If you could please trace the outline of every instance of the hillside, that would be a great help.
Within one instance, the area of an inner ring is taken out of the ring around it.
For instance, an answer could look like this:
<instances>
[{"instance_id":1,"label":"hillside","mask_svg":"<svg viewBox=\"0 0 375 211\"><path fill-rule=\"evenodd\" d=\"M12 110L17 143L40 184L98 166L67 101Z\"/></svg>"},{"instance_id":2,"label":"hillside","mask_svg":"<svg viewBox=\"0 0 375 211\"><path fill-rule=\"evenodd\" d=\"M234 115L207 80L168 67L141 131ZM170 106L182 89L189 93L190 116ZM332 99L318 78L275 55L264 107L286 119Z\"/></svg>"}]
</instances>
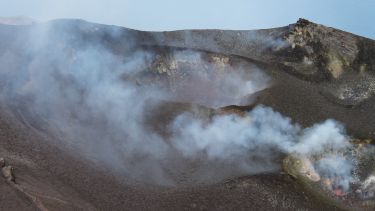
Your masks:
<instances>
[{"instance_id":1,"label":"hillside","mask_svg":"<svg viewBox=\"0 0 375 211\"><path fill-rule=\"evenodd\" d=\"M283 159L294 151L285 145L300 146L294 141L304 140L315 125L330 119L339 122L339 134L352 139L375 140L375 41L301 19L297 23L278 28L246 31L202 30L187 30L167 32L148 32L92 23L81 20L58 20L28 25L0 25L0 157L5 159L5 166L11 166L14 180L8 176L0 181L0 210L261 210L314 210L373 209L374 198L353 205L349 197L334 203L327 199L322 199L303 185L288 170L282 169ZM307 143L309 152L322 146ZM246 132L248 127L257 133ZM333 140L337 137L328 136L327 140ZM373 145L368 144L369 152Z\"/></svg>"}]
</instances>

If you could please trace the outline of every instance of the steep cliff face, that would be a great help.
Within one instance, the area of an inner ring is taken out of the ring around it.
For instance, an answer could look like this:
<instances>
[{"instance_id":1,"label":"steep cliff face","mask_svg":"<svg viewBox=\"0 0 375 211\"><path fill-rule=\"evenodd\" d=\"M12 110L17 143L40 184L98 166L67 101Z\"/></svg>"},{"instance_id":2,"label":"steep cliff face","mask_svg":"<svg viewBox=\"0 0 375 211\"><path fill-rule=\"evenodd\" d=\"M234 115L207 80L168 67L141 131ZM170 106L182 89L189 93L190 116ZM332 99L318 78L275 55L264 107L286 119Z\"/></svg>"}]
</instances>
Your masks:
<instances>
[{"instance_id":1,"label":"steep cliff face","mask_svg":"<svg viewBox=\"0 0 375 211\"><path fill-rule=\"evenodd\" d=\"M18 26L0 25L0 158L5 157L8 166L14 166L15 181L0 181L2 194L7 200L0 208L63 210L113 210L198 209L228 210L260 208L270 210L310 209L314 210L347 208L321 199L307 190L288 175L278 171L270 171L260 164L255 168L259 174L249 176L238 163L205 160L204 151L195 158L181 158L181 154L193 152L170 150L173 126L190 118L199 121L194 124L208 129L209 123L222 116L245 125L253 120L247 113L260 104L271 107L304 128L331 118L343 123L351 137L375 139L375 122L374 101L375 41L301 19L296 23L285 27L252 31L190 30L167 32L146 32L85 22L80 20L58 20L46 23ZM284 154L272 151L277 164L281 164ZM175 119L182 115L186 118L176 123ZM194 128L188 124L187 129L193 134ZM222 130L231 130L230 123ZM128 139L140 139L135 144Z\"/></svg>"}]
</instances>

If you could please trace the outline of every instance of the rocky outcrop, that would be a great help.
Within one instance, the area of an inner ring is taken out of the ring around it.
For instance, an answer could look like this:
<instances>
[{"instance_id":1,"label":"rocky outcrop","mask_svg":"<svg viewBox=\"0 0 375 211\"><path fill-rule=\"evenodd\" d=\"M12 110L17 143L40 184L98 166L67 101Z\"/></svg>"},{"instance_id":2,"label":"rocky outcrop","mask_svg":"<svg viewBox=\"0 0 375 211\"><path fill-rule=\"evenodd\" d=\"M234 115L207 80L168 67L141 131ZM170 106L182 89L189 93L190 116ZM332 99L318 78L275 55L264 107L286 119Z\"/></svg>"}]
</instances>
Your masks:
<instances>
[{"instance_id":1,"label":"rocky outcrop","mask_svg":"<svg viewBox=\"0 0 375 211\"><path fill-rule=\"evenodd\" d=\"M9 165L8 166L5 162L5 159L4 158L0 158L0 166L2 175L7 181L11 182L15 182L15 178L13 172L13 167Z\"/></svg>"}]
</instances>

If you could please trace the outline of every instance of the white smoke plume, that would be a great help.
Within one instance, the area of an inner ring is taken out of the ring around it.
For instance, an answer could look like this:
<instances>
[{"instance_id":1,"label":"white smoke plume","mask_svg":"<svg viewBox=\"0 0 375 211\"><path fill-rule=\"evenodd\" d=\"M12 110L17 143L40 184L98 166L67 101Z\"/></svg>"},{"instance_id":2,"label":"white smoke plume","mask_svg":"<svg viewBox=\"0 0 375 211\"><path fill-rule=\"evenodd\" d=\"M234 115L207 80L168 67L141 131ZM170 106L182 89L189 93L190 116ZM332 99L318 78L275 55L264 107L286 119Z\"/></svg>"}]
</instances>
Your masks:
<instances>
[{"instance_id":1,"label":"white smoke plume","mask_svg":"<svg viewBox=\"0 0 375 211\"><path fill-rule=\"evenodd\" d=\"M78 35L68 29L64 23L56 23L57 27L41 26L44 30L34 32L25 40L17 40L0 54L0 74L4 88L2 92L3 97L25 110L31 125L40 131L46 131L56 137L56 145L80 157L96 164L110 167L114 172L143 182L167 185L176 185L181 175L187 174L193 182L211 182L233 176L266 172L278 170L280 156L292 153L314 156L329 151L331 156L321 158L316 171L332 176L342 177L344 181L350 181L351 163L331 157L351 146L342 126L332 119L305 129L270 108L259 106L249 112L245 118L234 115L215 116L210 120L203 120L190 113L184 113L172 119L167 127L170 136L166 137L150 129L147 125L164 123L145 118L151 112L161 112L165 100L172 100L199 103L215 107L239 103L240 98L266 88L269 84L269 78L257 68L225 66L221 75L209 71L218 67L203 59L199 52L181 51L172 52L173 61L194 61L193 69L185 71L174 64L167 64L167 70L174 70L170 74L188 74L190 79L172 92L164 87L143 81L139 82L138 77L148 69L147 75L154 75L152 64L159 55L156 52L133 48L132 37L124 32L115 30L111 31L108 36L117 39L127 39L125 54L115 53L107 46L104 38L88 42L84 36L101 32L102 28L85 23L77 27L88 35ZM17 103L20 98L29 100L24 108L21 102ZM168 87L176 88L176 83Z\"/></svg>"},{"instance_id":2,"label":"white smoke plume","mask_svg":"<svg viewBox=\"0 0 375 211\"><path fill-rule=\"evenodd\" d=\"M178 117L174 123L173 128L178 134L173 143L178 150L186 157L193 158L204 152L207 159L222 162L228 162L241 168L245 172L250 173L256 173L275 170L280 167L276 161L280 153L301 155L309 157L320 156L315 167L318 173L329 178L340 178L338 182L345 190L349 189L349 184L353 181L352 176L353 165L350 160L347 160L341 155L351 147L349 140L340 124L332 120L328 120L306 129L302 129L297 124L293 124L289 118L285 117L269 108L262 106L258 106L248 113L248 117L245 118L234 115L219 116L214 118L209 124L203 122L185 114Z\"/></svg>"}]
</instances>

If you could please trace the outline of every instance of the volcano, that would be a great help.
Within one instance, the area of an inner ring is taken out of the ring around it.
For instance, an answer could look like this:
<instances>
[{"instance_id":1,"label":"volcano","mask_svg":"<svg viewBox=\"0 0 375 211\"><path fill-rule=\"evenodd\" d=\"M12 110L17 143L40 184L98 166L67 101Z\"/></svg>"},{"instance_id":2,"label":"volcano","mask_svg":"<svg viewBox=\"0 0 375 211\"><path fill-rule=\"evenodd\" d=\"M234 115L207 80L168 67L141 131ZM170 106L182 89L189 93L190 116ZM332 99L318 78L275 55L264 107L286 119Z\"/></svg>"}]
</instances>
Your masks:
<instances>
[{"instance_id":1,"label":"volcano","mask_svg":"<svg viewBox=\"0 0 375 211\"><path fill-rule=\"evenodd\" d=\"M271 210L372 210L375 206L373 143L375 136L375 41L346 32L301 19L291 25L279 28L245 31L213 30L188 30L165 32L149 32L87 22L83 20L60 19L44 23L10 24L4 20L0 26L0 162L2 170L0 181L0 210ZM332 156L337 155L343 167L336 165ZM342 183L344 173L349 179Z\"/></svg>"}]
</instances>

